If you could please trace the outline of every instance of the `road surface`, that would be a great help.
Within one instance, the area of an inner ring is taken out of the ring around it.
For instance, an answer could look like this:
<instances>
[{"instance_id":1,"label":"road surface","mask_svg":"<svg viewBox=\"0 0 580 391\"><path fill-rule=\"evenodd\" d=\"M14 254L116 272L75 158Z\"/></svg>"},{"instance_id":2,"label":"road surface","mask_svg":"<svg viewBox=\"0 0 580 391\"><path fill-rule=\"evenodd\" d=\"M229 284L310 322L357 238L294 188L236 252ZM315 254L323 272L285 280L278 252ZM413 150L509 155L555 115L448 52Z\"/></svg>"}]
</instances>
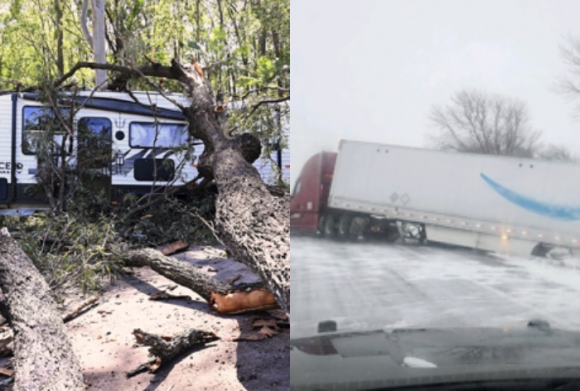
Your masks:
<instances>
[{"instance_id":1,"label":"road surface","mask_svg":"<svg viewBox=\"0 0 580 391\"><path fill-rule=\"evenodd\" d=\"M580 331L580 270L558 266L536 259L511 258L504 259L467 250L426 246L380 243L338 243L318 238L298 237L293 236L291 254L292 307L291 338L299 338L316 334L318 321L335 320L339 330L360 330L417 327L523 327L529 320L538 318L548 321L554 327Z\"/></svg>"}]
</instances>

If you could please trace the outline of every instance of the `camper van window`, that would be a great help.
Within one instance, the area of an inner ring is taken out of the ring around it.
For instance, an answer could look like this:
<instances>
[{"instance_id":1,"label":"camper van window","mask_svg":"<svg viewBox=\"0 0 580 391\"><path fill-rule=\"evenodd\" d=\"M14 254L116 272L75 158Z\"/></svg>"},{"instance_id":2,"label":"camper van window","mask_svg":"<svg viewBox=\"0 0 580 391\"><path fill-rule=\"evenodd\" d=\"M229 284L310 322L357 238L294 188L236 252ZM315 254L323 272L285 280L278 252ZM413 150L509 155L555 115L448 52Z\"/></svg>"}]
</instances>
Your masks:
<instances>
[{"instance_id":1,"label":"camper van window","mask_svg":"<svg viewBox=\"0 0 580 391\"><path fill-rule=\"evenodd\" d=\"M187 125L177 124L170 124L134 122L130 124L129 137L129 146L135 148L151 148L155 146L157 148L173 148L187 145L189 137L187 127Z\"/></svg>"},{"instance_id":2,"label":"camper van window","mask_svg":"<svg viewBox=\"0 0 580 391\"><path fill-rule=\"evenodd\" d=\"M39 137L50 125L54 119L54 111L49 108L38 106L27 106L23 108L23 130L22 137L23 141L22 146L22 152L27 155L32 155L36 153L36 146L39 141ZM55 131L53 148L55 153L59 153L59 151L65 131ZM67 117L71 112L67 109L63 109L63 117ZM69 139L69 148L71 145Z\"/></svg>"},{"instance_id":3,"label":"camper van window","mask_svg":"<svg viewBox=\"0 0 580 391\"><path fill-rule=\"evenodd\" d=\"M79 162L83 162L87 168L101 168L109 166L112 156L112 122L107 118L98 118L84 117L78 120L78 154Z\"/></svg>"}]
</instances>

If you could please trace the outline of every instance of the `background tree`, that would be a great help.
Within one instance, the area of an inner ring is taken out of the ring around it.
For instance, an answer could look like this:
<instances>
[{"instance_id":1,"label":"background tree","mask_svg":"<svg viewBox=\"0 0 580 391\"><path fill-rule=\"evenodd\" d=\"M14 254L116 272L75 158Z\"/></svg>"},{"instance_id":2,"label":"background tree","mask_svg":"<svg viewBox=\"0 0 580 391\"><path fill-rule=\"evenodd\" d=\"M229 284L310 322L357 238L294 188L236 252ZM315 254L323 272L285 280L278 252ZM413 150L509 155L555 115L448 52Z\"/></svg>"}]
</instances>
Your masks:
<instances>
[{"instance_id":1,"label":"background tree","mask_svg":"<svg viewBox=\"0 0 580 391\"><path fill-rule=\"evenodd\" d=\"M560 93L572 100L578 98L580 95L580 83L577 79L580 74L580 39L572 37L568 37L566 44L562 45L560 49L561 54L565 63L568 67L569 72L571 76L558 78L556 85L556 90ZM580 112L580 107L577 107L577 111Z\"/></svg>"},{"instance_id":2,"label":"background tree","mask_svg":"<svg viewBox=\"0 0 580 391\"><path fill-rule=\"evenodd\" d=\"M566 146L560 145L546 145L538 148L535 157L542 160L548 160L568 162L576 162L580 161L577 155L572 152Z\"/></svg>"},{"instance_id":3,"label":"background tree","mask_svg":"<svg viewBox=\"0 0 580 391\"><path fill-rule=\"evenodd\" d=\"M89 45L92 48L94 56L94 61L97 63L106 63L105 30L105 0L91 0L93 35L90 34L87 25L87 20L89 0L83 0L81 16L81 27ZM95 70L95 84L98 86L102 86L106 81L106 72L103 70Z\"/></svg>"},{"instance_id":4,"label":"background tree","mask_svg":"<svg viewBox=\"0 0 580 391\"><path fill-rule=\"evenodd\" d=\"M430 119L437 129L437 133L428 135L431 141L437 148L465 152L511 156L533 157L541 133L533 129L531 125L531 119L525 103L520 100L489 94L475 90L462 90L454 95L451 99L451 103L444 107L435 106L431 111Z\"/></svg>"}]
</instances>

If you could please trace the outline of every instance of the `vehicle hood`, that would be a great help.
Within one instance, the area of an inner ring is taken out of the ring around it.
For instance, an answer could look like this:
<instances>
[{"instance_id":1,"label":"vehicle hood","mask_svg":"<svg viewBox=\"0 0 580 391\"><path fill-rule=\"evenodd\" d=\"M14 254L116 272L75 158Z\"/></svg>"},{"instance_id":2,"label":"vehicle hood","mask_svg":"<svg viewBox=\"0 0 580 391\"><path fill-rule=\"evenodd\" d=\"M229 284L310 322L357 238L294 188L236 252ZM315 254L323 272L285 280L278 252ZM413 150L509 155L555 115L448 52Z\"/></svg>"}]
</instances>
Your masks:
<instances>
[{"instance_id":1,"label":"vehicle hood","mask_svg":"<svg viewBox=\"0 0 580 391\"><path fill-rule=\"evenodd\" d=\"M546 322L533 322L519 329L471 328L441 329L401 329L343 333L331 332L307 338L291 339L291 390L350 389L354 390L463 381L509 379L537 377L580 377L580 333L550 328Z\"/></svg>"}]
</instances>

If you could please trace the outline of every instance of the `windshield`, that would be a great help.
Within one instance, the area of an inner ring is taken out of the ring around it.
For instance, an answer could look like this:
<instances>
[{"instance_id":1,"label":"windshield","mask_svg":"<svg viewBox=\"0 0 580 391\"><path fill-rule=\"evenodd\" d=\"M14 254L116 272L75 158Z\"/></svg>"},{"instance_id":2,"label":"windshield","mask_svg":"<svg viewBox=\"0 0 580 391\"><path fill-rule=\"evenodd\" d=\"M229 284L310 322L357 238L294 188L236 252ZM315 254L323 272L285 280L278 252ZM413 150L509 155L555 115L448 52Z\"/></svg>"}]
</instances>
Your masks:
<instances>
[{"instance_id":1,"label":"windshield","mask_svg":"<svg viewBox=\"0 0 580 391\"><path fill-rule=\"evenodd\" d=\"M291 225L292 229L292 257L291 384L309 389L370 389L390 386L385 379L407 379L409 385L435 382L438 375L483 380L481 373L516 372L498 377L518 378L517 371L540 370L573 367L579 376L580 335L580 140L574 116L580 113L566 98L580 99L580 25L576 21L580 5L575 2L541 3L501 2L420 2L371 0L359 3L297 0L292 3L294 29L293 65L301 101L293 126Z\"/></svg>"}]
</instances>

